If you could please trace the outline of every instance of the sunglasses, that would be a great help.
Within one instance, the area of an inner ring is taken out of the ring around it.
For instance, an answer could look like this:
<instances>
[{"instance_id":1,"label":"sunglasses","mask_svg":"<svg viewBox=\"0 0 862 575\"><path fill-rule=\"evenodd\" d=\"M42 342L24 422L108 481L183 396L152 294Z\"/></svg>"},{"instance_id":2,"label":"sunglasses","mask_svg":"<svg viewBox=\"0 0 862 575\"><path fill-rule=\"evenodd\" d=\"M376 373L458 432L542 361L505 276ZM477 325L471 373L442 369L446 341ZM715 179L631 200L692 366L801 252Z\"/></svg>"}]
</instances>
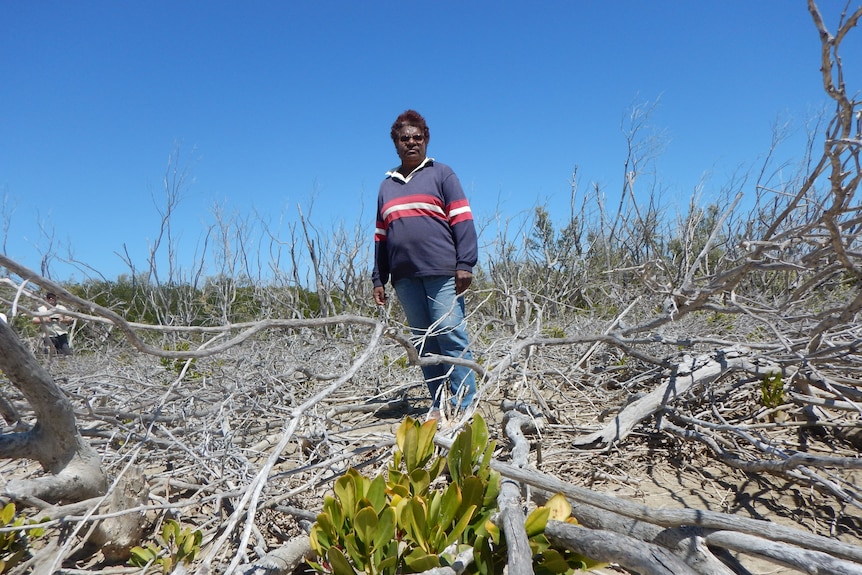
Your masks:
<instances>
[{"instance_id":1,"label":"sunglasses","mask_svg":"<svg viewBox=\"0 0 862 575\"><path fill-rule=\"evenodd\" d=\"M420 143L425 140L425 136L422 134L418 134L414 135L403 135L399 137L400 141L405 143L410 141L411 139L415 142Z\"/></svg>"}]
</instances>

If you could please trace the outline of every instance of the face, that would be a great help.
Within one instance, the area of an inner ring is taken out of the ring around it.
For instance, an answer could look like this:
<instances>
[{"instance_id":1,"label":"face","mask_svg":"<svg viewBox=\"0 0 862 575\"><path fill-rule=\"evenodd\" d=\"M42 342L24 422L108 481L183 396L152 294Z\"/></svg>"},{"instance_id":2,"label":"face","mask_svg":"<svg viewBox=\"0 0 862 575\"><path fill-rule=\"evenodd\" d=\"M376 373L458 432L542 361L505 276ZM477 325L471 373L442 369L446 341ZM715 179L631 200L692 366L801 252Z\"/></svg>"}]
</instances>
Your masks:
<instances>
[{"instance_id":1,"label":"face","mask_svg":"<svg viewBox=\"0 0 862 575\"><path fill-rule=\"evenodd\" d=\"M52 296L47 296L46 299L47 303L48 303L53 306L54 305L56 305L56 298Z\"/></svg>"},{"instance_id":2,"label":"face","mask_svg":"<svg viewBox=\"0 0 862 575\"><path fill-rule=\"evenodd\" d=\"M402 169L411 171L419 165L426 157L427 142L421 129L414 126L407 125L401 128L395 143L397 152L402 164Z\"/></svg>"}]
</instances>

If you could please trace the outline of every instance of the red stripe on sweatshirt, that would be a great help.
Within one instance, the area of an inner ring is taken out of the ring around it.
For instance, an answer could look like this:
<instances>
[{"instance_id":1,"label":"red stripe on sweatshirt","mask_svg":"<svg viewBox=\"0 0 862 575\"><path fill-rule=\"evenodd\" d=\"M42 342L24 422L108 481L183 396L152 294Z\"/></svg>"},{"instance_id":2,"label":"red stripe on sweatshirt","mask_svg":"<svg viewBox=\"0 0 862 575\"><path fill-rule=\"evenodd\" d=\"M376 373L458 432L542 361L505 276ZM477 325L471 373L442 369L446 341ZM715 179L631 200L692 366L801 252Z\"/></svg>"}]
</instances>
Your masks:
<instances>
[{"instance_id":1,"label":"red stripe on sweatshirt","mask_svg":"<svg viewBox=\"0 0 862 575\"><path fill-rule=\"evenodd\" d=\"M417 194L397 198L385 204L382 209L382 215L386 228L394 220L404 217L414 217L421 216L432 217L440 219L446 219L446 214L439 199L431 195Z\"/></svg>"},{"instance_id":2,"label":"red stripe on sweatshirt","mask_svg":"<svg viewBox=\"0 0 862 575\"><path fill-rule=\"evenodd\" d=\"M472 211L467 200L463 199L464 200L458 200L453 202L447 206L447 216L451 226L464 221L473 220Z\"/></svg>"}]
</instances>

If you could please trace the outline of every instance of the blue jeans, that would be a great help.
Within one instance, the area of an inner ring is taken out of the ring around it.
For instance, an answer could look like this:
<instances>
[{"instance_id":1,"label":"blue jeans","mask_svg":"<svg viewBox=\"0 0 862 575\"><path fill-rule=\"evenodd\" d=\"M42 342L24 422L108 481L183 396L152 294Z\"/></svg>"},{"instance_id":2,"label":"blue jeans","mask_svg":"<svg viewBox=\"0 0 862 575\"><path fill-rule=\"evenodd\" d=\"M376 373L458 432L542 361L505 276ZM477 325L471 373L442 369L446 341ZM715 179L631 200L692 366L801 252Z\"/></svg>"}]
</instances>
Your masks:
<instances>
[{"instance_id":1,"label":"blue jeans","mask_svg":"<svg viewBox=\"0 0 862 575\"><path fill-rule=\"evenodd\" d=\"M472 360L466 326L464 298L456 295L454 277L435 276L401 279L392 283L414 335L416 348L420 355L434 354ZM464 408L470 405L476 394L475 375L470 368L446 363L422 367L423 375L430 391L434 408L440 408L441 386L448 379L452 405Z\"/></svg>"}]
</instances>

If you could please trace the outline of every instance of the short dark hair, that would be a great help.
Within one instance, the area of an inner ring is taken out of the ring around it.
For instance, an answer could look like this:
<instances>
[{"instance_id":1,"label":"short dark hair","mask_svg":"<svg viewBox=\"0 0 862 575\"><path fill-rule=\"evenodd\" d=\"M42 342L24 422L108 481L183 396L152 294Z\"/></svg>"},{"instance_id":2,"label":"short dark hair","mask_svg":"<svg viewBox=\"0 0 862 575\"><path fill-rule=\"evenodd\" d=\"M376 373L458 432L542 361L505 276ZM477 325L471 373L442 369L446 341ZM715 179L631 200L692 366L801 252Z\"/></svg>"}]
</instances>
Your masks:
<instances>
[{"instance_id":1,"label":"short dark hair","mask_svg":"<svg viewBox=\"0 0 862 575\"><path fill-rule=\"evenodd\" d=\"M52 292L48 292L45 297L47 299L52 299L50 298L56 299L56 294Z\"/></svg>"},{"instance_id":2,"label":"short dark hair","mask_svg":"<svg viewBox=\"0 0 862 575\"><path fill-rule=\"evenodd\" d=\"M424 134L426 142L430 139L430 132L424 118L419 113L411 109L405 111L397 117L391 128L390 134L393 142L397 142L400 130L405 126L413 126L420 129Z\"/></svg>"}]
</instances>

